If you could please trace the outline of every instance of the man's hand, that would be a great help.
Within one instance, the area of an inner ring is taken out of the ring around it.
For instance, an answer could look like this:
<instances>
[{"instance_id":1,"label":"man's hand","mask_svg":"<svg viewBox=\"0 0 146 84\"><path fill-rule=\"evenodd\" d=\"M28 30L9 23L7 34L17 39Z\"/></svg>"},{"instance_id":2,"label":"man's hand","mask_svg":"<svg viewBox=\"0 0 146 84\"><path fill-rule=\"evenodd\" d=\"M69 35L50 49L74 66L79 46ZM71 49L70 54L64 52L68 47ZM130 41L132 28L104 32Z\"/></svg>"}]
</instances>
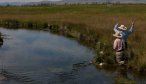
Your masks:
<instances>
[{"instance_id":1,"label":"man's hand","mask_svg":"<svg viewBox=\"0 0 146 84\"><path fill-rule=\"evenodd\" d=\"M134 21L132 21L132 25L134 25Z\"/></svg>"}]
</instances>

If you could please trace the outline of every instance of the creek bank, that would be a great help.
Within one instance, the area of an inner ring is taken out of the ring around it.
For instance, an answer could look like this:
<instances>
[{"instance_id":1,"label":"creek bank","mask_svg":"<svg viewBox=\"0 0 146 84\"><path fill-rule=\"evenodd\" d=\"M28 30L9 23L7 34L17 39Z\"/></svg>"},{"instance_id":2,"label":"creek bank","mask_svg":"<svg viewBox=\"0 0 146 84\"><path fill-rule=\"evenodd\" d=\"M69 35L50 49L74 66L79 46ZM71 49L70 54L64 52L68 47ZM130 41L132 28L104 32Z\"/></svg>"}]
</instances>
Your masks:
<instances>
[{"instance_id":1,"label":"creek bank","mask_svg":"<svg viewBox=\"0 0 146 84\"><path fill-rule=\"evenodd\" d=\"M94 30L89 29L85 24L80 24L64 23L63 24L51 23L52 24L45 22L40 22L24 21L20 21L13 19L8 19L6 20L0 20L0 26L3 27L11 29L16 29L23 28L27 29L38 30L49 31L49 32L65 36L71 38L75 39L76 40L83 45L88 46L90 48L95 50L96 51L96 55L93 60L93 63L98 64L102 62L104 63L111 64L115 64L115 55L112 49L112 45L110 43L106 42L103 41L105 40L101 40L102 36L94 31ZM129 52L127 53L129 57L132 57L134 55L133 51L129 49ZM138 71L145 71L140 69L139 69ZM127 67L131 68L133 67L129 66Z\"/></svg>"}]
</instances>

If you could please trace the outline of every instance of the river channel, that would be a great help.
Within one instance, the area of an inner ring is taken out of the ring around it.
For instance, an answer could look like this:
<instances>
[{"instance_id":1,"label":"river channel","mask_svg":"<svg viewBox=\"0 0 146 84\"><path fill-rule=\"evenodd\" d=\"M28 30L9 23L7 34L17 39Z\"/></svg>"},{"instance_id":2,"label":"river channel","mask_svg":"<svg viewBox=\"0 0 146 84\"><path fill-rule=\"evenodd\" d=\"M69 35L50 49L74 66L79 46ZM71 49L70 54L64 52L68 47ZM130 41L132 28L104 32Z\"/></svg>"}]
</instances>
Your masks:
<instances>
[{"instance_id":1,"label":"river channel","mask_svg":"<svg viewBox=\"0 0 146 84\"><path fill-rule=\"evenodd\" d=\"M132 71L128 70L124 67L118 66L120 67L107 66L109 67L97 67L89 62L89 61L93 59L96 54L95 54L94 50L84 46L78 42L76 40L59 35L53 34L47 31L43 31L23 29L12 29L0 28L0 32L3 39L0 39L0 84L117 84L115 81L123 82L123 79L120 81L122 77L127 80L133 81L137 84L146 84L146 74L140 74L132 73ZM125 82L121 84L129 84Z\"/></svg>"},{"instance_id":2,"label":"river channel","mask_svg":"<svg viewBox=\"0 0 146 84\"><path fill-rule=\"evenodd\" d=\"M80 44L76 41L62 36L52 34L48 32L43 31L39 31L22 29L16 30L10 29L0 28L0 31L3 35L3 41L4 41L0 48L0 84L112 84L113 82L112 77L107 72L100 70L99 70L93 65L88 62L95 56L95 52L93 50L86 47Z\"/></svg>"}]
</instances>

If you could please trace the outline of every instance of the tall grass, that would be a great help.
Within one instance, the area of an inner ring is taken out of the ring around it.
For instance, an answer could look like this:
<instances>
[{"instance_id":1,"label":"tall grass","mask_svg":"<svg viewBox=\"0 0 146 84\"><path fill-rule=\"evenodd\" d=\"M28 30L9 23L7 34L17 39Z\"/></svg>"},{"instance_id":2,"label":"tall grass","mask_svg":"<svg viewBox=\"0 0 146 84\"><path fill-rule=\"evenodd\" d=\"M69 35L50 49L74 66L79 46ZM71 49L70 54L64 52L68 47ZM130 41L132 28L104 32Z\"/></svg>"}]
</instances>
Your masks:
<instances>
[{"instance_id":1,"label":"tall grass","mask_svg":"<svg viewBox=\"0 0 146 84\"><path fill-rule=\"evenodd\" d=\"M21 23L26 23L30 24L26 26L30 27L34 24L31 22L40 23L45 23L45 25L49 24L53 24L62 25L60 26L66 25L69 30L71 29L71 34L67 34L70 36L79 37L77 38L82 37L82 40L87 42L89 44L93 44L92 46L96 49L98 54L97 55L96 60L100 54L98 52L104 51L104 55L99 59L101 59L107 62L113 63L114 54L112 49L112 45L114 38L112 35L114 33L113 30L114 25L117 23L127 25L125 26L130 27L132 19L133 20L135 20L135 27L134 32L129 38L128 43L130 47L129 52L130 58L128 66L133 68L137 70L144 70L146 67L146 52L145 54L146 45L145 41L146 39L145 35L146 35L145 25L146 21L146 5L113 5L109 6L105 5L67 5L65 6L61 5L63 6L58 6L38 7L0 7L0 17L1 21L8 20L6 19L12 20L16 20L20 22ZM101 42L103 46L99 51L99 47L98 43Z\"/></svg>"}]
</instances>

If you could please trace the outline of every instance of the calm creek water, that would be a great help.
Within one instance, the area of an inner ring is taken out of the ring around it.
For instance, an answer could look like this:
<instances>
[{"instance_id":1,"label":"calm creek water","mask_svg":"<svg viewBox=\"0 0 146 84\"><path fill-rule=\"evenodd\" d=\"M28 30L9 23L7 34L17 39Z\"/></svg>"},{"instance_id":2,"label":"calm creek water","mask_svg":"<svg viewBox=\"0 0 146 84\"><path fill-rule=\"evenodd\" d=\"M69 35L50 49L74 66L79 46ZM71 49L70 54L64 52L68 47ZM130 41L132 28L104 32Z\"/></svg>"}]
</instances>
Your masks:
<instances>
[{"instance_id":1,"label":"calm creek water","mask_svg":"<svg viewBox=\"0 0 146 84\"><path fill-rule=\"evenodd\" d=\"M6 35L4 38L4 42L0 49L0 67L1 71L0 76L0 84L91 84L108 84L113 82L112 79L109 74L106 74L106 72L95 69L97 68L93 65L88 65L88 61L92 59L94 55L94 51L83 46L74 40L60 36L52 34L48 32L41 31L25 30L26 29L12 30L8 29L0 28L0 32L5 35Z\"/></svg>"},{"instance_id":2,"label":"calm creek water","mask_svg":"<svg viewBox=\"0 0 146 84\"><path fill-rule=\"evenodd\" d=\"M14 30L10 29L0 28L0 32L4 35L4 41L0 48L0 84L113 84L115 80L113 79L119 77L123 77L129 80L133 80L137 82L135 83L142 84L146 84L146 76L144 76L144 74L139 75L131 73L131 71L127 71L124 67L109 67L105 69L95 67L95 65L91 64L89 64L89 60L90 60L95 56L95 52L87 47L83 46L76 41L65 37L49 33L49 32L42 31L28 30L24 29Z\"/></svg>"}]
</instances>

